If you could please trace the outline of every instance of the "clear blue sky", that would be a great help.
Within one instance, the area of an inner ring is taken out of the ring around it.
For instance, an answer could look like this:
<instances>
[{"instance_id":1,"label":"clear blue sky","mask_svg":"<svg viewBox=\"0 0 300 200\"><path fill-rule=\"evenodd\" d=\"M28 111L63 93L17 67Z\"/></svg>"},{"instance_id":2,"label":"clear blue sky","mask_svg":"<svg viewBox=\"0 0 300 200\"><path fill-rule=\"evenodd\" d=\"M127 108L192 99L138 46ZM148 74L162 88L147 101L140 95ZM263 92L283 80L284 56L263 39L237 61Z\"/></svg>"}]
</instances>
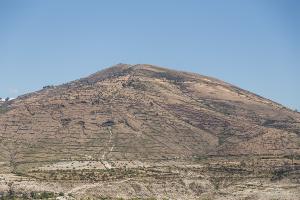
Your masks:
<instances>
[{"instance_id":1,"label":"clear blue sky","mask_svg":"<svg viewBox=\"0 0 300 200\"><path fill-rule=\"evenodd\" d=\"M300 0L209 0L205 1L197 0L108 0L104 1L81 0L35 0L0 0L0 97L15 97L24 93L37 90L46 85L62 83L85 76L109 66L122 62L131 64L144 63L159 65L181 70L190 71L219 78L283 104L291 108L300 110Z\"/></svg>"}]
</instances>

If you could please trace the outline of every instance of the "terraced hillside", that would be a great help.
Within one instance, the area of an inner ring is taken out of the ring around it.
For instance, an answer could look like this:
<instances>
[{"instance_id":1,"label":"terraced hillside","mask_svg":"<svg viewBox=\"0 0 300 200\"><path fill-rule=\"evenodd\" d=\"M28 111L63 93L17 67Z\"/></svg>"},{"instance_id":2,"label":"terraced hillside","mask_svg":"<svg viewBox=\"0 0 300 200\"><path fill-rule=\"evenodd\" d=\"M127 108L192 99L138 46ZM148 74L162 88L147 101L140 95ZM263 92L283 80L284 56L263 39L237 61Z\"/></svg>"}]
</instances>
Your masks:
<instances>
[{"instance_id":1,"label":"terraced hillside","mask_svg":"<svg viewBox=\"0 0 300 200\"><path fill-rule=\"evenodd\" d=\"M0 190L9 195L12 190L19 195L28 195L32 192L42 195L41 191L52 191L51 195L63 198L92 197L122 198L144 197L180 199L202 198L221 198L232 187L228 195L238 191L237 187L242 183L245 187L245 181L259 181L272 188L274 182L285 178L289 181L280 194L284 197L293 199L298 193L292 192L299 189L299 156L300 114L269 100L216 79L195 74L175 71L149 65L132 65L120 64L81 79L59 86L46 86L42 90L21 96L16 99L0 103L0 171L2 175L2 190L0 181ZM255 185L251 188L255 191L260 186Z\"/></svg>"}]
</instances>

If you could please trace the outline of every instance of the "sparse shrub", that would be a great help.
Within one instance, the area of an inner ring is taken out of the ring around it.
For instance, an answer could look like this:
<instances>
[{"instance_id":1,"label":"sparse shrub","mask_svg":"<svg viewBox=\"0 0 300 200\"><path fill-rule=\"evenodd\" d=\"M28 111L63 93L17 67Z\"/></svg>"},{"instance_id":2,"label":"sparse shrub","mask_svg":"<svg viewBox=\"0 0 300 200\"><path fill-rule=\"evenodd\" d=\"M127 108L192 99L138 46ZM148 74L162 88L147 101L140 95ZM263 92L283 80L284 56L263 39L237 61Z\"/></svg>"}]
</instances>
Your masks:
<instances>
[{"instance_id":1,"label":"sparse shrub","mask_svg":"<svg viewBox=\"0 0 300 200\"><path fill-rule=\"evenodd\" d=\"M68 125L69 125L72 120L69 118L63 118L65 119L61 119L61 123L63 127L64 125L64 127Z\"/></svg>"},{"instance_id":2,"label":"sparse shrub","mask_svg":"<svg viewBox=\"0 0 300 200\"><path fill-rule=\"evenodd\" d=\"M30 191L30 196L32 199L36 199L37 197L37 193L36 193L32 191L31 193Z\"/></svg>"},{"instance_id":3,"label":"sparse shrub","mask_svg":"<svg viewBox=\"0 0 300 200\"><path fill-rule=\"evenodd\" d=\"M45 191L40 194L40 199L46 199L53 198L55 196L54 192L47 192Z\"/></svg>"},{"instance_id":4,"label":"sparse shrub","mask_svg":"<svg viewBox=\"0 0 300 200\"><path fill-rule=\"evenodd\" d=\"M27 193L23 193L21 196L21 199L30 199Z\"/></svg>"},{"instance_id":5,"label":"sparse shrub","mask_svg":"<svg viewBox=\"0 0 300 200\"><path fill-rule=\"evenodd\" d=\"M3 113L7 112L9 109L9 107L5 104L7 103L4 103L0 105L0 114Z\"/></svg>"},{"instance_id":6,"label":"sparse shrub","mask_svg":"<svg viewBox=\"0 0 300 200\"><path fill-rule=\"evenodd\" d=\"M44 86L43 89L47 89L54 88L54 86L52 85L46 85L48 86Z\"/></svg>"}]
</instances>

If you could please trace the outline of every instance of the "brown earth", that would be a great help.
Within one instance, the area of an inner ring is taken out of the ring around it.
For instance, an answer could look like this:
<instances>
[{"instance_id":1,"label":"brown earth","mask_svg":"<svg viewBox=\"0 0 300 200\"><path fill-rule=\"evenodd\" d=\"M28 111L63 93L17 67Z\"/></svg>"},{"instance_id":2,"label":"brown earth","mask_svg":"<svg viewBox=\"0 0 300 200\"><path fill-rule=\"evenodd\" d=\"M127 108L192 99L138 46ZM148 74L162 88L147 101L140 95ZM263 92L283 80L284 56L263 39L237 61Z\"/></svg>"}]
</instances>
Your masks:
<instances>
[{"instance_id":1,"label":"brown earth","mask_svg":"<svg viewBox=\"0 0 300 200\"><path fill-rule=\"evenodd\" d=\"M196 74L176 71L149 65L132 65L120 64L81 79L59 86L46 86L42 90L21 96L16 99L0 103L0 192L4 199L14 196L21 198L37 198L48 197L61 199L84 198L108 198L201 199L299 199L300 114L281 105L232 85L216 79Z\"/></svg>"}]
</instances>

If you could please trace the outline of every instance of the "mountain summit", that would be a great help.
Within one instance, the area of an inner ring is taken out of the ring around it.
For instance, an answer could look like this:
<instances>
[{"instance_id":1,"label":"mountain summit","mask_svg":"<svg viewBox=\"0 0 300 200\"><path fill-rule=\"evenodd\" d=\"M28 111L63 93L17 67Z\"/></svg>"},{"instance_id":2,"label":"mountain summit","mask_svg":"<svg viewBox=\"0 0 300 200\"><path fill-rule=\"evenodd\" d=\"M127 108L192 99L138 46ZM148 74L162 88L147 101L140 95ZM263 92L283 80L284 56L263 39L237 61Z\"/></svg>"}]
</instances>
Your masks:
<instances>
[{"instance_id":1,"label":"mountain summit","mask_svg":"<svg viewBox=\"0 0 300 200\"><path fill-rule=\"evenodd\" d=\"M117 167L122 164L146 167L148 162L190 160L201 158L219 158L257 156L271 156L279 157L299 155L300 114L286 108L279 104L232 85L216 79L192 73L182 72L150 65L139 64L137 65L119 64L84 78L58 86L46 86L42 90L21 96L16 99L1 104L0 115L0 161L3 173L19 173L26 174L31 177L37 177L39 173L44 173L48 170L74 168L84 168L82 162L94 162L94 168L102 167L107 170ZM80 161L81 164L68 165L71 162Z\"/></svg>"}]
</instances>

